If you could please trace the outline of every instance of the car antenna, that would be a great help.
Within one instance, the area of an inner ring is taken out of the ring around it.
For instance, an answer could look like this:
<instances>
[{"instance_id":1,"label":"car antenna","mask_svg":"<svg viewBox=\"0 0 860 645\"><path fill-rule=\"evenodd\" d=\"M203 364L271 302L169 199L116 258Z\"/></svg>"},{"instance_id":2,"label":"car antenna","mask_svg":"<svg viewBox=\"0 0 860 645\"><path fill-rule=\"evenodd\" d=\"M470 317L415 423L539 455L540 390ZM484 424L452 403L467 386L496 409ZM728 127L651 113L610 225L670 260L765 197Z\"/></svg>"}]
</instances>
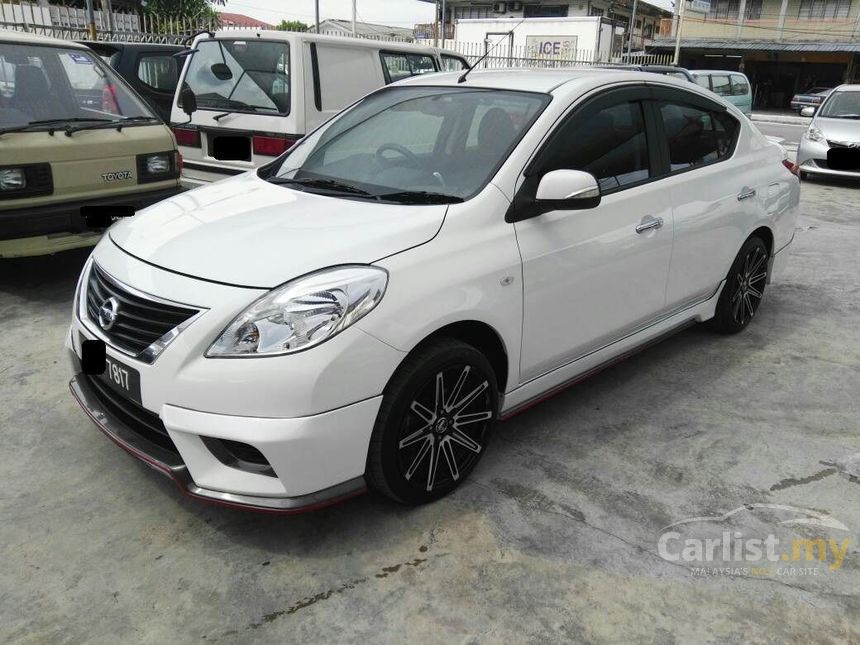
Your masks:
<instances>
[{"instance_id":1,"label":"car antenna","mask_svg":"<svg viewBox=\"0 0 860 645\"><path fill-rule=\"evenodd\" d=\"M490 48L471 66L458 78L458 84L465 83L470 72L474 69L496 49L501 44L502 40L500 39ZM508 36L512 36L514 32L525 21L525 17L507 33Z\"/></svg>"}]
</instances>

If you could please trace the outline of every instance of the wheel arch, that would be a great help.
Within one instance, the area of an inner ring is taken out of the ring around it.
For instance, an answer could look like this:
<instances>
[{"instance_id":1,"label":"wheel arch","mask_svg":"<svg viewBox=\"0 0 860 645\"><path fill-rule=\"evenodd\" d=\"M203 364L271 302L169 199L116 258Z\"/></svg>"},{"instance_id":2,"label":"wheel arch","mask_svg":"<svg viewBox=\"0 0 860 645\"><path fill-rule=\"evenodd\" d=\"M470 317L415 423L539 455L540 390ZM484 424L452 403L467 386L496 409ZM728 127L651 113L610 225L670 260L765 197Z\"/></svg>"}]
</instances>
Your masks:
<instances>
[{"instance_id":1,"label":"wheel arch","mask_svg":"<svg viewBox=\"0 0 860 645\"><path fill-rule=\"evenodd\" d=\"M768 257L772 256L774 252L774 234L770 227L766 226L760 226L751 232L744 242L752 237L759 237L766 245L768 252Z\"/></svg>"},{"instance_id":2,"label":"wheel arch","mask_svg":"<svg viewBox=\"0 0 860 645\"><path fill-rule=\"evenodd\" d=\"M500 393L504 393L508 382L509 360L509 354L506 346L500 334L488 323L476 320L463 320L449 323L424 336L406 355L401 363L406 360L417 351L428 343L440 338L452 338L466 343L473 346L485 356L490 363L497 378L498 389Z\"/></svg>"}]
</instances>

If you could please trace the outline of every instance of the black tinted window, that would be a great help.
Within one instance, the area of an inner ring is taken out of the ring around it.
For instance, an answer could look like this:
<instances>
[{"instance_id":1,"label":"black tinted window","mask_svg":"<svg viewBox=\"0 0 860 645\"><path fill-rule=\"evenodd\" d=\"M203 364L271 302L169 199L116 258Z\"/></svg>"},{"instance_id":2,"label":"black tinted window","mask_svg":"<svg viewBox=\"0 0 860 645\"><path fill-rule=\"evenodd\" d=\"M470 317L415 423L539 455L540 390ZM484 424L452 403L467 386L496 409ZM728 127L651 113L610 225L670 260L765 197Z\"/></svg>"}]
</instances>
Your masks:
<instances>
[{"instance_id":1,"label":"black tinted window","mask_svg":"<svg viewBox=\"0 0 860 645\"><path fill-rule=\"evenodd\" d=\"M670 155L670 170L673 172L716 161L730 155L738 124L734 118L724 112L712 112L688 105L669 103L660 103L660 109Z\"/></svg>"},{"instance_id":2,"label":"black tinted window","mask_svg":"<svg viewBox=\"0 0 860 645\"><path fill-rule=\"evenodd\" d=\"M625 102L605 108L583 118L575 118L564 125L552 144L544 171L566 168L582 170L593 174L597 179L602 191L609 191L647 179L649 175L649 159L642 107L639 102Z\"/></svg>"}]
</instances>

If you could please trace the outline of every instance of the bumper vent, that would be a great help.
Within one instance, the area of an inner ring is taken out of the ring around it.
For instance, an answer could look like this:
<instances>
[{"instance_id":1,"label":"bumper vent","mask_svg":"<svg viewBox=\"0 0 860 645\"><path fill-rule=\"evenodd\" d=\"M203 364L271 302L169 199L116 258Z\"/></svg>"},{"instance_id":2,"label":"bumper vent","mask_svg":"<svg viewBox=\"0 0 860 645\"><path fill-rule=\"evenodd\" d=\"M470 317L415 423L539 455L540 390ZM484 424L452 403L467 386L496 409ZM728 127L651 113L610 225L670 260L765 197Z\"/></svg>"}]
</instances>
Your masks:
<instances>
[{"instance_id":1,"label":"bumper vent","mask_svg":"<svg viewBox=\"0 0 860 645\"><path fill-rule=\"evenodd\" d=\"M109 276L93 263L88 279L86 299L86 307L88 318L114 346L138 357L145 350L197 314L199 310L169 304L135 293ZM114 301L110 307L112 315L100 317L100 310L110 301ZM145 362L151 362L154 357L149 358L144 356Z\"/></svg>"}]
</instances>

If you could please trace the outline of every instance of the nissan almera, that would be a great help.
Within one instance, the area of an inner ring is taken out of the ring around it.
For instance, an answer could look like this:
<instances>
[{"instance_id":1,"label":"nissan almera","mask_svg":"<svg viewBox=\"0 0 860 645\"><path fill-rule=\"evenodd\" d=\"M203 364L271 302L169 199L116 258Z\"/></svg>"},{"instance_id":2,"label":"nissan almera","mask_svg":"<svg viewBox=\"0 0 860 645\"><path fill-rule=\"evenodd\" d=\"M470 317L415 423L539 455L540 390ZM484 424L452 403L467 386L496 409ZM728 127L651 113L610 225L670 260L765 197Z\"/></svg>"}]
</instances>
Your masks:
<instances>
[{"instance_id":1,"label":"nissan almera","mask_svg":"<svg viewBox=\"0 0 860 645\"><path fill-rule=\"evenodd\" d=\"M261 510L291 512L325 505L371 488L406 504L424 503L448 494L467 478L487 449L494 424L662 335L704 320L721 333L739 332L755 318L767 285L787 259L800 195L797 169L735 108L699 86L647 73L601 70L503 71L419 77L369 95L311 134L269 166L169 199L111 226L81 274L67 347L74 373L71 392L99 428L118 445L176 481L184 493L205 500Z\"/></svg>"}]
</instances>

